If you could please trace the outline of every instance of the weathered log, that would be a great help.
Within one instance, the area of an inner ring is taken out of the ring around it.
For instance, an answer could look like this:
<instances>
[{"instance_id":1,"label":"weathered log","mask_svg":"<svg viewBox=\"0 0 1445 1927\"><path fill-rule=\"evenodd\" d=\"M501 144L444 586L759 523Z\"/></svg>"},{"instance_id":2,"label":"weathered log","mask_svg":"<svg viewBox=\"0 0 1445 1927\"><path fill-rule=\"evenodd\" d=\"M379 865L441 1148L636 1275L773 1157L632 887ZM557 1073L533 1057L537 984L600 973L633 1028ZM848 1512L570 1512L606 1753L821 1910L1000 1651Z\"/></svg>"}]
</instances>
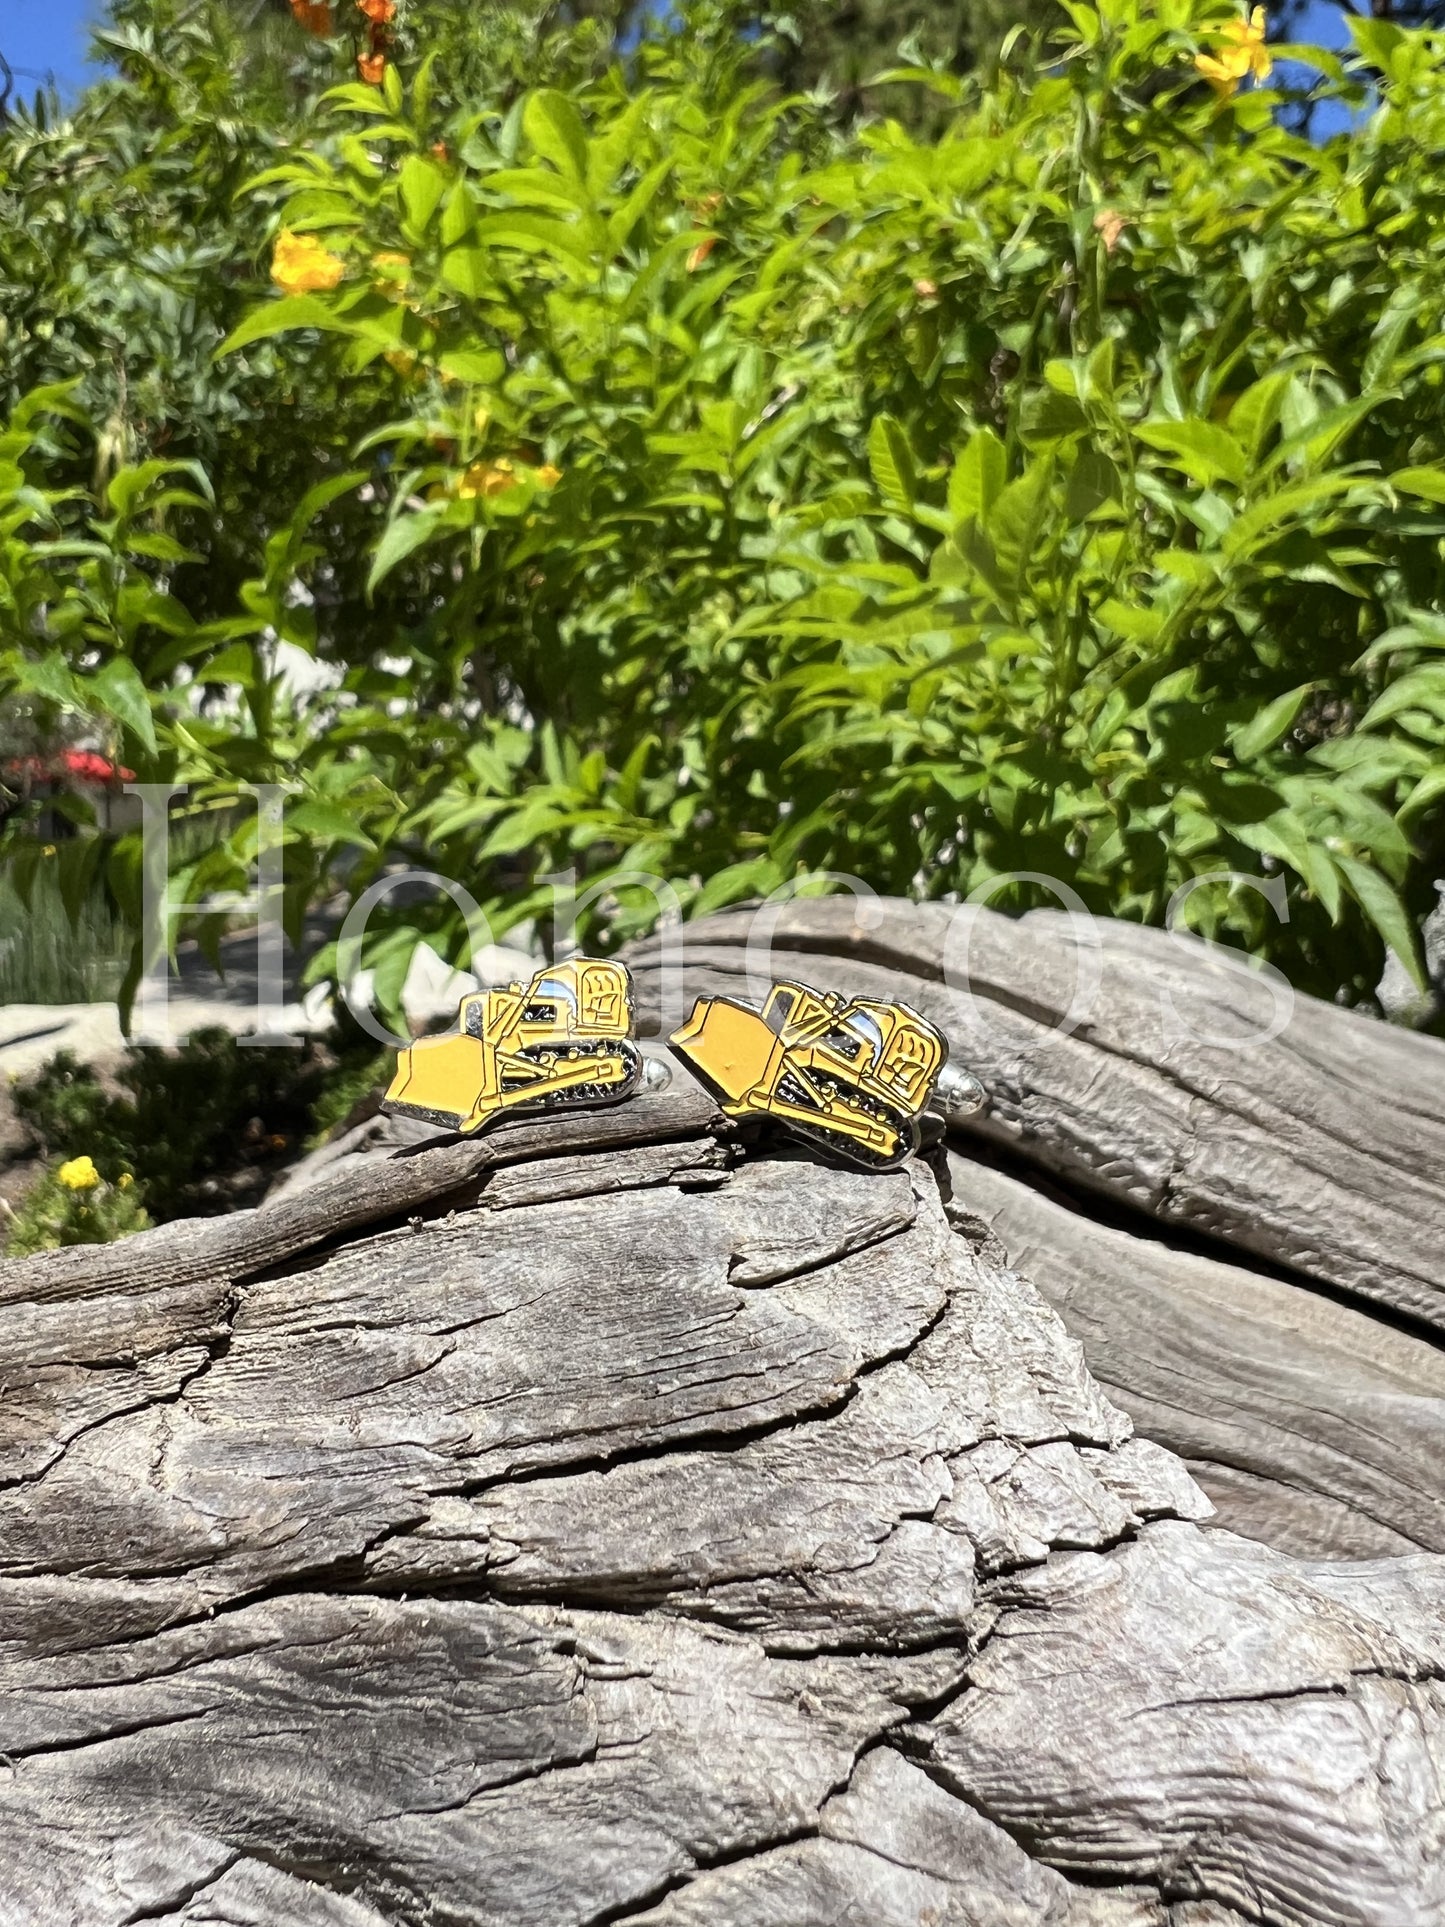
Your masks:
<instances>
[{"instance_id":1,"label":"weathered log","mask_svg":"<svg viewBox=\"0 0 1445 1927\"><path fill-rule=\"evenodd\" d=\"M685 998L704 992L746 993L750 943L772 934L761 960L774 977L810 974L852 994L901 996L938 1024L989 1094L988 1110L958 1123L961 1133L1002 1145L1036 1166L1156 1219L1226 1243L1445 1330L1445 1045L1302 996L1279 1036L1239 1048L1276 1020L1275 987L1236 958L1179 934L1043 911L1017 919L941 905L832 897L705 918L665 940L681 944ZM660 939L628 952L644 1007L656 1022L666 986ZM1083 1019L1066 1035L1062 1027L1082 982Z\"/></svg>"},{"instance_id":2,"label":"weathered log","mask_svg":"<svg viewBox=\"0 0 1445 1927\"><path fill-rule=\"evenodd\" d=\"M1362 1558L1445 1547L1445 1356L1429 1338L1384 1323L1364 1309L1288 1280L1273 1278L1107 1225L974 1158L951 1155L952 1212L961 1223L987 1225L998 1235L1009 1262L1028 1275L1082 1345L1091 1371L1144 1434L1179 1454L1216 1506L1216 1523L1303 1556Z\"/></svg>"},{"instance_id":3,"label":"weathered log","mask_svg":"<svg viewBox=\"0 0 1445 1927\"><path fill-rule=\"evenodd\" d=\"M314 1184L243 1218L0 1267L0 1365L22 1402L0 1499L0 1913L7 1926L584 1927L626 1920L665 1926L1227 1927L1240 1920L1339 1927L1425 1927L1445 1916L1445 1559L1425 1554L1355 1566L1308 1563L1198 1525L1209 1505L1175 1457L1134 1435L1035 1290L949 1221L930 1167L870 1178L746 1144L681 1080L672 1091L593 1118L506 1127L480 1142L341 1159Z\"/></svg>"}]
</instances>

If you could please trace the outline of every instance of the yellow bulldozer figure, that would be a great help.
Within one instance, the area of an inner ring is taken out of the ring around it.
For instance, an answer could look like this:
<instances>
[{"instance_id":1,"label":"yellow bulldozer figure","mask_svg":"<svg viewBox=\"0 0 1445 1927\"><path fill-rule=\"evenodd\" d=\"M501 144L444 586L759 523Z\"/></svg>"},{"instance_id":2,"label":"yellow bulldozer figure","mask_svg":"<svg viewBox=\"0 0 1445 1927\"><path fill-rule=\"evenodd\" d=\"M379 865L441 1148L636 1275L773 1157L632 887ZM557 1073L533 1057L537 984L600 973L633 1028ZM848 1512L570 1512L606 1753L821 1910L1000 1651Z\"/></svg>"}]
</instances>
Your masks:
<instances>
[{"instance_id":1,"label":"yellow bulldozer figure","mask_svg":"<svg viewBox=\"0 0 1445 1927\"><path fill-rule=\"evenodd\" d=\"M768 1117L849 1162L873 1169L897 1167L919 1145L919 1121L948 1055L944 1036L909 1006L819 992L799 983L781 982L773 985L760 1011L728 997L699 998L687 1023L669 1039L672 1047L731 1117Z\"/></svg>"},{"instance_id":2,"label":"yellow bulldozer figure","mask_svg":"<svg viewBox=\"0 0 1445 1927\"><path fill-rule=\"evenodd\" d=\"M633 1021L632 983L627 969L609 960L577 958L540 969L526 986L515 983L462 998L458 1033L418 1042L400 1052L396 1075L383 1103L383 1110L470 1135L500 1116L617 1103L638 1087L644 1070L641 1054L631 1039Z\"/></svg>"}]
</instances>

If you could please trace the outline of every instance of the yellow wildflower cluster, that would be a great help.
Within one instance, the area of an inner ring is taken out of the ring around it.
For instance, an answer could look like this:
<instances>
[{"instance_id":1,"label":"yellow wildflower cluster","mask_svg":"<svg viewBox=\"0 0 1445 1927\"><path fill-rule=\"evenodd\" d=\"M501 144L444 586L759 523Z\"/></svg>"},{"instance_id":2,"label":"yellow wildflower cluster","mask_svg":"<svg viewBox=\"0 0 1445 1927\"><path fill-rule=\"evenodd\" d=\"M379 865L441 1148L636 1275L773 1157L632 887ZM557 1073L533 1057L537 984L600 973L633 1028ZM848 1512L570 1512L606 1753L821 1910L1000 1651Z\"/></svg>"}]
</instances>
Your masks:
<instances>
[{"instance_id":1,"label":"yellow wildflower cluster","mask_svg":"<svg viewBox=\"0 0 1445 1927\"><path fill-rule=\"evenodd\" d=\"M504 492L518 485L523 478L512 461L505 457L494 460L477 462L470 465L457 482L453 491L459 499L487 498ZM550 488L560 481L562 472L552 464L546 462L530 472L541 487Z\"/></svg>"},{"instance_id":2,"label":"yellow wildflower cluster","mask_svg":"<svg viewBox=\"0 0 1445 1927\"><path fill-rule=\"evenodd\" d=\"M1198 54L1195 58L1195 67L1222 100L1232 97L1242 81L1251 75L1261 83L1269 77L1273 66L1272 56L1265 44L1267 25L1265 7L1255 6L1249 16L1228 23L1223 30L1224 44L1215 55Z\"/></svg>"},{"instance_id":3,"label":"yellow wildflower cluster","mask_svg":"<svg viewBox=\"0 0 1445 1927\"><path fill-rule=\"evenodd\" d=\"M101 1183L100 1175L92 1159L87 1155L70 1160L60 1167L57 1176L62 1185L71 1191L85 1191L93 1189Z\"/></svg>"},{"instance_id":4,"label":"yellow wildflower cluster","mask_svg":"<svg viewBox=\"0 0 1445 1927\"><path fill-rule=\"evenodd\" d=\"M334 290L344 276L345 265L341 258L329 252L316 236L297 234L284 228L275 242L270 277L288 295Z\"/></svg>"}]
</instances>

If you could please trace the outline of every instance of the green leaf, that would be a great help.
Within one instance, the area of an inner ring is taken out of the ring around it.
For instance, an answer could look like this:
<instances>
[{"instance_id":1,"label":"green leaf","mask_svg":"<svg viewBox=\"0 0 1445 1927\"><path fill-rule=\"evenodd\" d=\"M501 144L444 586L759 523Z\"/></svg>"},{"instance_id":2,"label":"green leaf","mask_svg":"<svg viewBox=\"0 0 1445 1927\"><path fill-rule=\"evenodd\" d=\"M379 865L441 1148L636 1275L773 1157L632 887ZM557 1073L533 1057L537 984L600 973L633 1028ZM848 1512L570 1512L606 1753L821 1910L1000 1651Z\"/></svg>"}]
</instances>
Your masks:
<instances>
[{"instance_id":1,"label":"green leaf","mask_svg":"<svg viewBox=\"0 0 1445 1927\"><path fill-rule=\"evenodd\" d=\"M441 279L445 285L474 300L484 294L492 282L487 252L481 247L452 247L443 256L441 267Z\"/></svg>"},{"instance_id":2,"label":"green leaf","mask_svg":"<svg viewBox=\"0 0 1445 1927\"><path fill-rule=\"evenodd\" d=\"M528 97L523 115L524 130L534 149L580 188L586 182L588 149L586 130L576 109L565 95L553 89L543 89Z\"/></svg>"},{"instance_id":3,"label":"green leaf","mask_svg":"<svg viewBox=\"0 0 1445 1927\"><path fill-rule=\"evenodd\" d=\"M1026 396L1019 412L1019 438L1028 446L1042 446L1067 440L1084 432L1088 426L1088 416L1073 396L1046 387L1035 390Z\"/></svg>"},{"instance_id":4,"label":"green leaf","mask_svg":"<svg viewBox=\"0 0 1445 1927\"><path fill-rule=\"evenodd\" d=\"M1246 723L1230 733L1229 742L1237 760L1245 764L1275 746L1291 729L1306 701L1316 686L1313 682L1302 685L1274 699Z\"/></svg>"},{"instance_id":5,"label":"green leaf","mask_svg":"<svg viewBox=\"0 0 1445 1927\"><path fill-rule=\"evenodd\" d=\"M327 332L347 334L354 332L352 324L316 295L303 294L265 303L252 311L226 338L214 354L218 359L260 340L302 328L312 328Z\"/></svg>"},{"instance_id":6,"label":"green leaf","mask_svg":"<svg viewBox=\"0 0 1445 1927\"><path fill-rule=\"evenodd\" d=\"M889 415L879 415L874 419L868 438L868 451L871 474L880 494L888 506L907 511L912 510L917 488L914 464L905 433L897 421Z\"/></svg>"},{"instance_id":7,"label":"green leaf","mask_svg":"<svg viewBox=\"0 0 1445 1927\"><path fill-rule=\"evenodd\" d=\"M13 672L17 688L24 692L36 694L67 707L80 707L80 700L75 680L60 651L51 651L38 660L23 657L14 663Z\"/></svg>"},{"instance_id":8,"label":"green leaf","mask_svg":"<svg viewBox=\"0 0 1445 1927\"><path fill-rule=\"evenodd\" d=\"M197 676L199 681L234 685L249 689L254 687L256 682L256 669L255 652L249 644L237 641L197 667Z\"/></svg>"},{"instance_id":9,"label":"green leaf","mask_svg":"<svg viewBox=\"0 0 1445 1927\"><path fill-rule=\"evenodd\" d=\"M367 581L367 594L372 594L381 581L403 560L436 536L448 513L448 505L438 505L415 511L404 511L391 522L376 547Z\"/></svg>"},{"instance_id":10,"label":"green leaf","mask_svg":"<svg viewBox=\"0 0 1445 1927\"><path fill-rule=\"evenodd\" d=\"M1346 24L1362 56L1368 63L1387 76L1393 73L1395 62L1402 48L1408 44L1404 31L1398 26L1386 20L1347 14Z\"/></svg>"},{"instance_id":11,"label":"green leaf","mask_svg":"<svg viewBox=\"0 0 1445 1927\"><path fill-rule=\"evenodd\" d=\"M1429 987L1422 954L1419 934L1396 890L1375 868L1359 859L1336 853L1334 859L1345 878L1348 888L1388 947L1398 958L1419 990L1426 991Z\"/></svg>"},{"instance_id":12,"label":"green leaf","mask_svg":"<svg viewBox=\"0 0 1445 1927\"><path fill-rule=\"evenodd\" d=\"M127 659L117 657L89 681L89 689L95 700L134 734L150 754L156 754L157 743L150 703L145 684L134 664Z\"/></svg>"},{"instance_id":13,"label":"green leaf","mask_svg":"<svg viewBox=\"0 0 1445 1927\"><path fill-rule=\"evenodd\" d=\"M1172 462L1203 487L1208 488L1221 479L1243 487L1249 465L1244 449L1227 429L1215 423L1196 419L1183 421L1154 420L1139 424L1134 431L1138 440L1172 458Z\"/></svg>"},{"instance_id":14,"label":"green leaf","mask_svg":"<svg viewBox=\"0 0 1445 1927\"><path fill-rule=\"evenodd\" d=\"M563 256L574 263L590 265L591 253L586 239L579 228L562 219L523 211L506 211L485 216L477 222L474 231L477 242L495 247L510 247L521 251Z\"/></svg>"},{"instance_id":15,"label":"green leaf","mask_svg":"<svg viewBox=\"0 0 1445 1927\"><path fill-rule=\"evenodd\" d=\"M700 918L721 907L771 890L778 880L778 865L771 857L760 857L733 864L713 873L707 880L689 905L689 918Z\"/></svg>"},{"instance_id":16,"label":"green leaf","mask_svg":"<svg viewBox=\"0 0 1445 1927\"><path fill-rule=\"evenodd\" d=\"M1376 727L1410 709L1423 708L1445 717L1445 664L1431 663L1410 670L1391 684L1371 706L1358 725L1361 730Z\"/></svg>"},{"instance_id":17,"label":"green leaf","mask_svg":"<svg viewBox=\"0 0 1445 1927\"><path fill-rule=\"evenodd\" d=\"M491 386L500 382L505 373L505 359L500 351L487 349L459 349L445 354L439 359L439 370L445 379L464 383Z\"/></svg>"},{"instance_id":18,"label":"green leaf","mask_svg":"<svg viewBox=\"0 0 1445 1927\"><path fill-rule=\"evenodd\" d=\"M1430 771L1422 777L1401 806L1398 815L1402 821L1419 814L1423 810L1445 799L1445 765Z\"/></svg>"},{"instance_id":19,"label":"green leaf","mask_svg":"<svg viewBox=\"0 0 1445 1927\"><path fill-rule=\"evenodd\" d=\"M1121 488L1119 473L1114 463L1104 454L1086 446L1078 454L1069 472L1064 505L1066 515L1072 523L1082 522L1106 503L1120 500Z\"/></svg>"},{"instance_id":20,"label":"green leaf","mask_svg":"<svg viewBox=\"0 0 1445 1927\"><path fill-rule=\"evenodd\" d=\"M1014 577L1016 585L1021 587L1029 565L1033 558L1038 537L1048 505L1053 472L1053 455L1048 453L1032 461L1022 474L1003 489L988 518L987 532L994 546L1001 568Z\"/></svg>"},{"instance_id":21,"label":"green leaf","mask_svg":"<svg viewBox=\"0 0 1445 1927\"><path fill-rule=\"evenodd\" d=\"M1229 413L1228 422L1229 432L1251 458L1257 458L1270 434L1278 423L1285 394L1293 377L1289 370L1278 370L1259 379L1239 395Z\"/></svg>"},{"instance_id":22,"label":"green leaf","mask_svg":"<svg viewBox=\"0 0 1445 1927\"><path fill-rule=\"evenodd\" d=\"M374 840L357 825L354 813L341 805L325 799L310 799L286 810L285 823L288 830L327 841L339 841L367 849L375 848Z\"/></svg>"},{"instance_id":23,"label":"green leaf","mask_svg":"<svg viewBox=\"0 0 1445 1927\"><path fill-rule=\"evenodd\" d=\"M950 470L947 507L957 524L972 518L984 524L1007 481L1007 457L1003 445L990 429L983 428L973 434Z\"/></svg>"},{"instance_id":24,"label":"green leaf","mask_svg":"<svg viewBox=\"0 0 1445 1927\"><path fill-rule=\"evenodd\" d=\"M1438 504L1445 504L1445 468L1428 466L1415 466L1395 471L1386 478L1390 486L1405 493L1417 496Z\"/></svg>"},{"instance_id":25,"label":"green leaf","mask_svg":"<svg viewBox=\"0 0 1445 1927\"><path fill-rule=\"evenodd\" d=\"M431 156L410 155L402 164L399 179L400 190L408 224L419 237L424 233L448 186L447 174Z\"/></svg>"}]
</instances>

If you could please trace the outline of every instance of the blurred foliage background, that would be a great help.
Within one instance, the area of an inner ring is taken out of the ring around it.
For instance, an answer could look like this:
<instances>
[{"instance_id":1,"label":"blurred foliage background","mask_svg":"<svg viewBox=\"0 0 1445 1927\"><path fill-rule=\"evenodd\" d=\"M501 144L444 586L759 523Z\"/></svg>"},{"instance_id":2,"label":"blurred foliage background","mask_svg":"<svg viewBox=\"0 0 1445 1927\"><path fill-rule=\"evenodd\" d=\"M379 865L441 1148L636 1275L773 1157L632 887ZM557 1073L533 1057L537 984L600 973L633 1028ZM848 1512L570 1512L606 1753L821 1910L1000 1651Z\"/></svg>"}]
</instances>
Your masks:
<instances>
[{"instance_id":1,"label":"blurred foliage background","mask_svg":"<svg viewBox=\"0 0 1445 1927\"><path fill-rule=\"evenodd\" d=\"M500 934L547 908L549 875L576 866L585 940L605 948L657 916L639 872L665 879L687 915L835 870L887 890L1025 906L1051 898L1019 871L1064 880L1097 912L1160 923L1169 913L1279 966L1303 989L1368 1004L1389 948L1420 977L1420 930L1445 869L1445 290L1434 264L1445 189L1445 43L1435 31L1358 18L1351 57L1290 48L1307 82L1286 100L1254 16L1216 0L1114 0L1017 10L799 6L787 17L711 0L657 20L628 7L115 0L101 41L114 71L65 110L43 98L0 131L0 787L0 858L14 891L138 925L140 849L71 795L60 841L35 835L37 802L12 777L35 741L86 741L149 781L186 785L178 816L229 831L179 842L173 891L189 901L248 884L257 837L242 785L287 781L287 916L411 864L465 883ZM392 1010L418 938L464 962L465 919L447 896L377 911L366 954ZM1300 110L1328 98L1350 110L1345 133L1307 140ZM1289 920L1259 892L1226 872L1285 883Z\"/></svg>"}]
</instances>

